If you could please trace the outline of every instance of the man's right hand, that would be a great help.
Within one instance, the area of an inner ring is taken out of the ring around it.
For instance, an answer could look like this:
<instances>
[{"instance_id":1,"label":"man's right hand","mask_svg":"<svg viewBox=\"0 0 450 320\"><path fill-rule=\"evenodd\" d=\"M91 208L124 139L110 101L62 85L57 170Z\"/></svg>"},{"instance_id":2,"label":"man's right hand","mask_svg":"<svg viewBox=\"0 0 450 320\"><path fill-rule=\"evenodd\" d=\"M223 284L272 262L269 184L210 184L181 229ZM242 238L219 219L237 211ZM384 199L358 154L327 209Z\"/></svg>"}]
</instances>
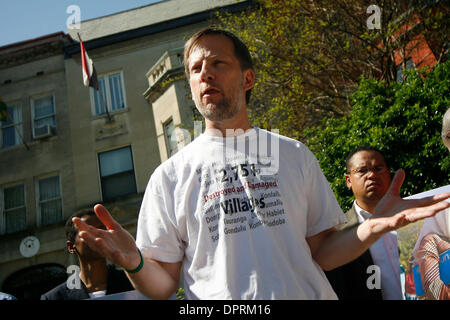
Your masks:
<instances>
[{"instance_id":1,"label":"man's right hand","mask_svg":"<svg viewBox=\"0 0 450 320\"><path fill-rule=\"evenodd\" d=\"M79 230L79 238L86 243L91 249L96 251L114 264L125 269L131 270L136 268L140 263L140 256L136 247L135 241L132 235L125 230L122 226L113 219L111 215L103 205L98 204L93 208L98 218L105 226L107 230L97 229L85 223L79 218L73 218L73 222Z\"/></svg>"},{"instance_id":2,"label":"man's right hand","mask_svg":"<svg viewBox=\"0 0 450 320\"><path fill-rule=\"evenodd\" d=\"M79 230L79 236L82 241L85 241L88 246L102 255L111 262L116 265L127 270L132 270L139 266L141 259L133 236L124 229L119 223L115 221L107 210L102 205L98 204L93 208L98 218L105 225L106 230L97 229L85 223L77 217L72 220ZM141 271L131 274L127 274L134 287L143 294L153 299L168 299L173 295L179 286L180 273L182 262L168 263L145 258L145 262Z\"/></svg>"}]
</instances>

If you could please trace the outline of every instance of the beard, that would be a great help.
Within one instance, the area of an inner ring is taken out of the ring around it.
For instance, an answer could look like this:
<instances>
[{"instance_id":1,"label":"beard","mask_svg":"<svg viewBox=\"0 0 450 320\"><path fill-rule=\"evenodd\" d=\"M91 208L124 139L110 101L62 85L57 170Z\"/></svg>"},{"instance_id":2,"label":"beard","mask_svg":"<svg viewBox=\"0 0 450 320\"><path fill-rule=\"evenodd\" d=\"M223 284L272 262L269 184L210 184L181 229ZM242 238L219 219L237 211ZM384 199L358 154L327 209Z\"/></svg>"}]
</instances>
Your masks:
<instances>
[{"instance_id":1,"label":"beard","mask_svg":"<svg viewBox=\"0 0 450 320\"><path fill-rule=\"evenodd\" d=\"M238 88L242 88L243 79L240 79L239 86L230 92L234 93L230 97L226 97L223 95L221 99L216 103L211 102L204 104L201 98L194 102L196 106L203 117L209 120L214 122L218 122L230 119L234 117L241 109L245 102L245 91L243 97L237 89ZM223 90L220 91L223 92Z\"/></svg>"},{"instance_id":2,"label":"beard","mask_svg":"<svg viewBox=\"0 0 450 320\"><path fill-rule=\"evenodd\" d=\"M203 117L211 121L218 122L233 118L239 111L241 109L240 104L231 103L230 99L222 98L219 102L214 104L213 103L203 104L201 101L197 108Z\"/></svg>"}]
</instances>

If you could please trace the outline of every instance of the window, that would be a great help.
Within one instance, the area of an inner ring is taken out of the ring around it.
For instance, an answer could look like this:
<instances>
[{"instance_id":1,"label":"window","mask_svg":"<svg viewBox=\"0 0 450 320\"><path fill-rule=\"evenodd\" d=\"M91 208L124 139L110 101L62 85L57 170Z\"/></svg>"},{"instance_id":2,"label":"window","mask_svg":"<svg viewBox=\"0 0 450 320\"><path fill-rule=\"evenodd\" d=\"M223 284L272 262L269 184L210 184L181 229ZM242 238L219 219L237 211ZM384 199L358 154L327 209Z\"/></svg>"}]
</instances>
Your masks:
<instances>
[{"instance_id":1,"label":"window","mask_svg":"<svg viewBox=\"0 0 450 320\"><path fill-rule=\"evenodd\" d=\"M99 153L99 163L103 200L107 201L121 196L137 193L136 183L132 156L131 147L127 147L118 149L106 152Z\"/></svg>"},{"instance_id":2,"label":"window","mask_svg":"<svg viewBox=\"0 0 450 320\"><path fill-rule=\"evenodd\" d=\"M95 115L105 114L106 112L104 107L104 103L106 104L109 112L112 112L126 108L125 103L125 97L123 87L122 76L122 72L118 72L102 76L98 78L99 91L93 89L91 91L93 95L93 99L95 107ZM99 90L103 97L103 102L100 97Z\"/></svg>"},{"instance_id":3,"label":"window","mask_svg":"<svg viewBox=\"0 0 450 320\"><path fill-rule=\"evenodd\" d=\"M25 201L24 184L6 188L3 191L3 196L4 202L2 225L3 225L2 232L7 234L12 233L26 229L26 212Z\"/></svg>"},{"instance_id":4,"label":"window","mask_svg":"<svg viewBox=\"0 0 450 320\"><path fill-rule=\"evenodd\" d=\"M177 146L177 140L175 136L174 138L175 130L174 124L172 119L168 120L163 126L164 133L166 144L166 148L168 157L170 157L178 151Z\"/></svg>"},{"instance_id":5,"label":"window","mask_svg":"<svg viewBox=\"0 0 450 320\"><path fill-rule=\"evenodd\" d=\"M21 105L17 104L18 105L12 105L7 107L8 117L8 122L0 122L1 124L0 136L1 136L0 142L1 144L1 148L6 148L17 145L22 144L23 129L22 122L22 109Z\"/></svg>"},{"instance_id":6,"label":"window","mask_svg":"<svg viewBox=\"0 0 450 320\"><path fill-rule=\"evenodd\" d=\"M33 120L33 136L36 138L47 135L53 134L55 133L56 123L55 112L54 95L48 95L42 97L36 98L32 98L31 101Z\"/></svg>"},{"instance_id":7,"label":"window","mask_svg":"<svg viewBox=\"0 0 450 320\"><path fill-rule=\"evenodd\" d=\"M42 226L51 224L62 220L62 202L60 188L60 180L59 176L53 176L51 177L47 177L39 180L38 183L39 205L40 223Z\"/></svg>"},{"instance_id":8,"label":"window","mask_svg":"<svg viewBox=\"0 0 450 320\"><path fill-rule=\"evenodd\" d=\"M403 64L398 65L397 68L396 80L399 81L403 81L403 71L404 69L408 70L416 67L415 66L415 65L411 58L405 61L405 68L403 68Z\"/></svg>"}]
</instances>

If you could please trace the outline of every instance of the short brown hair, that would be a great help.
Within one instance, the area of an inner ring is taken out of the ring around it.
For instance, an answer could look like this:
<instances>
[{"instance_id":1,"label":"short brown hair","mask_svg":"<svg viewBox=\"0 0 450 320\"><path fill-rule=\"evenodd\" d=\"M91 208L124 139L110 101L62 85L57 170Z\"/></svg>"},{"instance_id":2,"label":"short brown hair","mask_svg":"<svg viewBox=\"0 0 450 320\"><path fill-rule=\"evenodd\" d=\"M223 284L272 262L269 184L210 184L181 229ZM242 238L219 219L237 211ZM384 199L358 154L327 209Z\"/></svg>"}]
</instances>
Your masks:
<instances>
[{"instance_id":1,"label":"short brown hair","mask_svg":"<svg viewBox=\"0 0 450 320\"><path fill-rule=\"evenodd\" d=\"M234 52L240 64L242 70L253 69L253 64L251 56L249 51L246 45L236 36L232 33L228 31L212 27L208 27L199 31L192 36L186 43L184 47L184 61L186 77L189 79L189 57L192 50L199 40L201 38L206 35L221 35L226 37L231 40L234 46ZM251 89L246 92L246 102L249 103L251 93Z\"/></svg>"}]
</instances>

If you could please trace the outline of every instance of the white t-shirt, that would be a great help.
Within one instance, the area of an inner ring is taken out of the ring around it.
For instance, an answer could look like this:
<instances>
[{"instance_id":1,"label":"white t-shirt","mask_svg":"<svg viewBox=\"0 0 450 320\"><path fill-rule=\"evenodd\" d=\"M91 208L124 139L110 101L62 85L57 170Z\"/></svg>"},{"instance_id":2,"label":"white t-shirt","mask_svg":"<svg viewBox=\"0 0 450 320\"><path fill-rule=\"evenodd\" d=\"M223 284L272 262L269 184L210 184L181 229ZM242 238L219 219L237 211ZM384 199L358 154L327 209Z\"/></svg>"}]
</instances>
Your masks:
<instances>
[{"instance_id":1,"label":"white t-shirt","mask_svg":"<svg viewBox=\"0 0 450 320\"><path fill-rule=\"evenodd\" d=\"M171 263L183 261L184 287L187 299L338 299L321 269L311 256L310 249L305 238L347 221L314 156L305 145L295 140L260 129L253 128L239 136L225 138L203 134L158 167L150 179L144 197L139 216L136 241L144 256L157 260Z\"/></svg>"},{"instance_id":2,"label":"white t-shirt","mask_svg":"<svg viewBox=\"0 0 450 320\"><path fill-rule=\"evenodd\" d=\"M395 230L387 233L382 236L369 248L374 264L380 267L381 285L381 289L383 300L403 300L402 288L400 278L400 268L397 233ZM372 215L358 206L356 200L354 203L359 223L363 222Z\"/></svg>"}]
</instances>

